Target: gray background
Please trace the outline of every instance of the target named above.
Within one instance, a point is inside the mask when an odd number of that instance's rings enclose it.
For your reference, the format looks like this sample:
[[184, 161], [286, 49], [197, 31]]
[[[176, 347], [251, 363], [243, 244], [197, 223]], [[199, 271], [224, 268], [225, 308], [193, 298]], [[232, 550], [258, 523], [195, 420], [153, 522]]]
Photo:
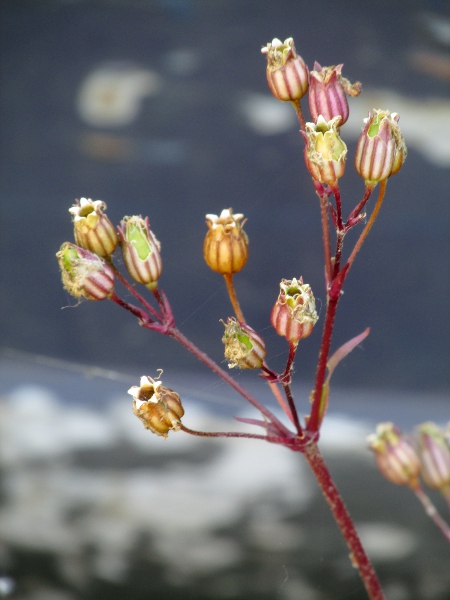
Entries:
[[[247, 230], [251, 242], [249, 264], [235, 280], [243, 309], [252, 325], [267, 339], [269, 364], [282, 370], [287, 346], [271, 329], [268, 318], [282, 278], [302, 277], [312, 285], [320, 309], [324, 302], [322, 252], [318, 204], [302, 162], [303, 145], [294, 120], [290, 129], [264, 136], [250, 126], [241, 109], [244, 99], [270, 97], [265, 80], [265, 61], [259, 49], [274, 37], [294, 36], [297, 48], [311, 68], [315, 58], [323, 64], [344, 63], [344, 75], [362, 81], [365, 91], [388, 90], [416, 102], [448, 98], [448, 78], [417, 69], [413, 59], [417, 51], [448, 57], [448, 47], [429, 23], [432, 15], [438, 23], [445, 13], [441, 2], [405, 2], [316, 2], [248, 0], [206, 1], [25, 2], [4, 0], [1, 4], [1, 98], [2, 136], [0, 171], [2, 286], [0, 318], [2, 347], [127, 370], [197, 369], [197, 362], [171, 342], [139, 329], [132, 318], [110, 303], [84, 303], [76, 308], [59, 310], [74, 302], [62, 289], [54, 255], [63, 241], [73, 239], [68, 209], [77, 196], [106, 200], [110, 217], [116, 223], [124, 214], [147, 214], [163, 249], [164, 272], [160, 284], [171, 300], [179, 327], [217, 360], [222, 360], [220, 320], [231, 313], [223, 281], [203, 264], [204, 215], [229, 206], [248, 217]], [[414, 143], [403, 171], [389, 182], [385, 206], [347, 282], [336, 329], [334, 348], [371, 325], [371, 337], [335, 373], [335, 383], [389, 389], [443, 391], [448, 387], [448, 271], [449, 263], [448, 168], [427, 159]], [[111, 63], [146, 69], [160, 76], [160, 92], [141, 101], [134, 121], [122, 127], [95, 127], [82, 119], [76, 105], [81, 86], [90, 73]], [[346, 214], [362, 196], [363, 186], [351, 167], [355, 138], [348, 139], [350, 161], [342, 184]], [[320, 323], [312, 336], [300, 349], [303, 382], [312, 382], [320, 337]], [[89, 139], [98, 134], [109, 136], [104, 154], [89, 152]], [[356, 104], [361, 120], [366, 111]], [[126, 150], [113, 150], [116, 143]]]
[[[369, 549], [389, 600], [447, 600], [449, 596], [448, 546], [411, 493], [382, 479], [365, 447], [365, 436], [381, 420], [393, 420], [407, 432], [423, 420], [448, 421], [449, 157], [423, 149], [446, 141], [449, 118], [447, 6], [442, 2], [408, 2], [215, 0], [5, 1], [0, 2], [1, 134], [0, 161], [1, 255], [0, 466], [0, 587], [11, 580], [16, 600], [61, 600], [142, 598], [356, 600], [366, 597], [317, 487], [301, 458], [271, 445], [244, 440], [204, 442], [183, 434], [172, 434], [167, 442], [148, 434], [133, 416], [125, 390], [141, 375], [164, 367], [164, 381], [182, 394], [188, 426], [213, 430], [237, 427], [230, 414], [253, 416], [239, 399], [171, 341], [139, 329], [133, 319], [110, 303], [87, 303], [61, 311], [74, 302], [62, 289], [54, 253], [72, 234], [68, 208], [80, 196], [104, 199], [114, 222], [126, 214], [148, 214], [163, 248], [164, 271], [160, 285], [169, 294], [180, 328], [220, 362], [222, 358], [220, 319], [231, 313], [223, 282], [203, 264], [204, 215], [231, 206], [248, 217], [247, 231], [251, 240], [249, 264], [236, 281], [243, 308], [252, 325], [266, 338], [271, 367], [283, 369], [287, 347], [268, 325], [280, 278], [302, 275], [312, 285], [323, 316], [322, 248], [317, 200], [302, 162], [302, 145], [295, 121], [266, 135], [252, 125], [243, 105], [255, 113], [270, 100], [260, 48], [274, 37], [293, 36], [307, 64], [345, 62], [344, 75], [363, 81], [364, 95], [351, 106], [358, 118], [343, 129], [351, 157], [362, 118], [373, 105], [399, 111], [410, 153], [402, 172], [389, 182], [385, 206], [347, 281], [336, 328], [334, 348], [370, 325], [372, 335], [335, 371], [330, 412], [320, 441], [326, 460]], [[159, 92], [142, 99], [129, 125], [101, 127], [83, 120], [76, 103], [86, 78], [109, 65], [117, 70], [141, 68], [159, 77]], [[312, 385], [321, 326], [300, 347], [294, 389], [302, 414]], [[364, 190], [349, 161], [343, 184], [345, 214], [352, 208]], [[239, 376], [261, 400], [274, 404], [262, 383], [249, 372]], [[116, 369], [97, 378], [77, 363]], [[431, 494], [444, 517], [446, 506], [438, 494]]]

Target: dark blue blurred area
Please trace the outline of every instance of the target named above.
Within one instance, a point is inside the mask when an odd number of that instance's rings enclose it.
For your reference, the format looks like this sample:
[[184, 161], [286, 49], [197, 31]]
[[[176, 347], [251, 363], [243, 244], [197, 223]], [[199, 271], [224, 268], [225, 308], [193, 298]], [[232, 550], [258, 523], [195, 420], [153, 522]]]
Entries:
[[[248, 217], [246, 229], [251, 241], [249, 265], [235, 280], [242, 306], [251, 325], [266, 337], [271, 366], [282, 369], [287, 348], [269, 326], [269, 313], [276, 298], [280, 279], [302, 276], [312, 286], [323, 314], [323, 271], [319, 208], [302, 161], [303, 146], [296, 125], [269, 135], [252, 127], [243, 107], [269, 96], [260, 48], [274, 37], [294, 37], [297, 49], [311, 68], [315, 58], [323, 64], [345, 63], [344, 74], [352, 80], [361, 80], [365, 89], [387, 89], [417, 102], [431, 98], [448, 99], [449, 81], [435, 72], [417, 69], [411, 57], [418, 52], [433, 52], [448, 60], [448, 47], [426, 25], [429, 15], [444, 15], [444, 3], [418, 2], [385, 1], [376, 3], [286, 0], [275, 3], [264, 0], [40, 1], [2, 0], [0, 8], [1, 45], [1, 144], [0, 167], [1, 237], [1, 346], [124, 370], [196, 369], [198, 364], [173, 342], [141, 330], [129, 316], [110, 303], [83, 303], [75, 308], [60, 309], [76, 303], [62, 290], [55, 255], [62, 242], [73, 239], [68, 209], [81, 196], [107, 201], [109, 217], [116, 223], [126, 214], [147, 214], [163, 250], [164, 270], [161, 284], [172, 304], [180, 329], [221, 362], [221, 319], [231, 313], [223, 282], [203, 262], [204, 215], [230, 207]], [[339, 367], [334, 380], [341, 385], [438, 391], [448, 390], [449, 326], [449, 256], [448, 165], [438, 165], [418, 151], [414, 144], [402, 172], [390, 181], [384, 208], [349, 278], [336, 327], [335, 348], [370, 325], [372, 335]], [[88, 81], [110, 74], [131, 80], [135, 90], [125, 103], [133, 115], [112, 116], [108, 121], [83, 110], [83, 93]], [[304, 380], [312, 381], [320, 337], [320, 329], [301, 346], [297, 372]], [[351, 159], [343, 185], [344, 205], [350, 210], [363, 193], [363, 183], [352, 173]], [[118, 98], [97, 98], [108, 109]], [[354, 140], [349, 140], [349, 157], [354, 149]], [[379, 107], [401, 112], [397, 106]]]

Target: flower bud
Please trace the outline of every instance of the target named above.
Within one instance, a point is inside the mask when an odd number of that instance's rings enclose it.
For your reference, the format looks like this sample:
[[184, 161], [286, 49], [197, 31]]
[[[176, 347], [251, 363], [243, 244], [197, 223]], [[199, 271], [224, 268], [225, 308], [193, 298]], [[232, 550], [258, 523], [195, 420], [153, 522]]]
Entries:
[[125, 265], [131, 277], [137, 282], [146, 285], [147, 288], [151, 290], [155, 289], [162, 271], [162, 262], [160, 252], [160, 244], [150, 229], [148, 217], [144, 219], [140, 216], [126, 216], [121, 222], [121, 226], [118, 227], [121, 247]]
[[342, 64], [336, 66], [322, 67], [319, 63], [315, 62], [314, 69], [310, 74], [310, 85], [308, 97], [311, 116], [316, 123], [320, 115], [328, 122], [337, 117], [341, 117], [336, 126], [340, 127], [348, 120], [349, 110], [346, 94], [353, 96], [359, 95], [361, 91], [361, 84], [357, 82], [353, 84], [341, 75]]
[[243, 218], [243, 214], [233, 214], [231, 208], [222, 210], [220, 217], [213, 214], [207, 214], [206, 217], [209, 230], [206, 235], [203, 248], [204, 258], [208, 266], [214, 271], [224, 274], [231, 274], [240, 271], [246, 264], [248, 257], [248, 237], [242, 228], [246, 220], [240, 222]]
[[347, 154], [347, 146], [340, 137], [337, 128], [340, 117], [335, 117], [327, 123], [320, 114], [316, 124], [312, 123], [306, 123], [306, 131], [302, 133], [306, 142], [304, 154], [306, 165], [314, 180], [324, 184], [335, 185], [338, 179], [344, 174]]
[[407, 485], [414, 489], [419, 486], [420, 461], [413, 447], [394, 424], [389, 422], [377, 424], [376, 433], [368, 437], [369, 448], [374, 452], [377, 465], [382, 475], [395, 484], [400, 485]]
[[100, 200], [93, 201], [90, 199], [82, 198], [76, 201], [76, 204], [68, 210], [73, 216], [75, 242], [81, 247], [91, 251], [101, 257], [105, 258], [111, 255], [114, 251], [118, 243], [117, 235], [114, 226], [103, 211], [106, 210], [106, 204]]
[[296, 54], [294, 43], [292, 38], [288, 38], [283, 42], [276, 38], [273, 41], [262, 48], [261, 52], [267, 55], [267, 65], [266, 74], [269, 87], [272, 93], [278, 100], [285, 101], [293, 101], [300, 100], [307, 92], [309, 84], [309, 71], [301, 56]]
[[280, 284], [280, 291], [278, 299], [273, 308], [271, 314], [271, 323], [278, 334], [285, 337], [291, 343], [297, 343], [300, 339], [308, 337], [312, 332], [314, 326], [318, 319], [318, 317], [315, 306], [315, 299], [309, 284], [304, 284], [301, 276], [298, 281], [296, 278], [289, 280], [283, 279]]
[[133, 412], [142, 422], [145, 428], [156, 434], [166, 438], [170, 430], [179, 431], [181, 424], [181, 419], [184, 414], [184, 410], [181, 403], [180, 397], [177, 393], [170, 389], [162, 386], [162, 382], [154, 379], [148, 376], [142, 376], [140, 380], [140, 386], [132, 386], [127, 392], [133, 397]]
[[264, 361], [266, 354], [266, 349], [264, 341], [251, 327], [244, 323], [238, 323], [234, 317], [229, 317], [225, 326], [225, 332], [222, 341], [225, 346], [225, 357], [229, 362], [229, 368], [238, 367], [242, 369], [257, 369], [261, 367]]
[[72, 295], [77, 298], [86, 298], [90, 300], [103, 300], [111, 296], [114, 290], [114, 274], [113, 270], [104, 260], [94, 253], [79, 247], [69, 242], [65, 242], [56, 255], [59, 263], [64, 288]]
[[388, 111], [374, 110], [374, 114], [369, 113], [368, 118], [364, 119], [365, 126], [358, 140], [355, 155], [355, 167], [360, 176], [364, 178], [366, 185], [374, 185], [399, 171], [405, 161], [407, 154], [406, 146], [398, 124], [399, 116]]
[[431, 488], [439, 490], [446, 494], [450, 493], [450, 449], [445, 438], [444, 432], [432, 422], [428, 422], [421, 425], [418, 430], [418, 452], [421, 464], [421, 475], [426, 485]]

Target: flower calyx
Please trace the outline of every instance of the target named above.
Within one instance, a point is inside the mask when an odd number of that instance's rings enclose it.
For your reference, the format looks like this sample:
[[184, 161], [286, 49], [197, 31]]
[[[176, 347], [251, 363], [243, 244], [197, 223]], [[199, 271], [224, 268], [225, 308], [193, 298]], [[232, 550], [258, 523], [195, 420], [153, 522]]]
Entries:
[[75, 240], [77, 245], [94, 253], [103, 258], [109, 257], [114, 251], [118, 243], [118, 238], [114, 226], [105, 213], [106, 207], [106, 203], [100, 200], [95, 200], [80, 198], [69, 210], [73, 217], [74, 231]]
[[341, 74], [343, 64], [335, 66], [322, 67], [319, 63], [315, 62], [314, 69], [310, 73], [310, 85], [308, 97], [310, 111], [313, 121], [316, 122], [321, 114], [326, 121], [330, 121], [336, 117], [340, 117], [338, 124], [339, 128], [348, 120], [349, 109], [346, 95], [357, 96], [361, 93], [361, 83], [357, 82], [353, 84]]
[[373, 187], [379, 182], [397, 173], [401, 168], [407, 156], [407, 148], [398, 124], [399, 115], [385, 110], [374, 110], [373, 114], [369, 113], [368, 117], [364, 120], [365, 125], [358, 139], [355, 156], [355, 167], [360, 176], [364, 179], [367, 185]]
[[160, 436], [167, 438], [169, 430], [178, 431], [181, 426], [181, 419], [184, 415], [184, 411], [179, 394], [172, 390], [162, 386], [162, 382], [158, 378], [154, 379], [149, 376], [142, 376], [140, 379], [140, 385], [131, 387], [128, 392], [133, 398], [133, 412], [143, 423], [145, 428]]
[[377, 465], [383, 476], [393, 483], [399, 485], [407, 485], [413, 489], [417, 489], [419, 486], [420, 460], [413, 446], [395, 425], [390, 422], [377, 424], [375, 435], [371, 434], [367, 439], [370, 449], [374, 452]]
[[418, 443], [417, 447], [421, 465], [421, 476], [428, 487], [441, 491], [446, 496], [450, 496], [450, 448], [444, 432], [438, 426], [431, 422], [427, 422], [419, 426], [418, 431]]
[[301, 276], [298, 280], [295, 278], [288, 280], [283, 279], [280, 284], [280, 293], [271, 313], [271, 324], [279, 335], [283, 336], [291, 343], [298, 343], [300, 339], [308, 337], [312, 332], [314, 326], [318, 319], [318, 315], [315, 306], [315, 299], [309, 284], [304, 284]]
[[266, 71], [267, 81], [270, 89], [275, 98], [282, 101], [298, 101], [305, 95], [308, 90], [309, 84], [309, 70], [301, 56], [297, 55], [294, 44], [293, 38], [287, 38], [283, 42], [276, 37], [271, 42], [261, 49], [261, 52], [267, 56], [267, 67]]
[[100, 257], [95, 253], [75, 245], [69, 242], [64, 242], [56, 256], [60, 267], [62, 280], [64, 288], [72, 295], [78, 299], [83, 298], [94, 301], [99, 300], [103, 300], [111, 297], [114, 291], [114, 273], [112, 268]]
[[162, 261], [160, 251], [161, 245], [151, 230], [148, 216], [144, 219], [140, 216], [128, 216], [124, 217], [118, 229], [121, 247], [125, 265], [129, 274], [135, 281], [144, 285], [149, 289], [153, 290], [157, 288], [158, 281], [162, 272]]
[[306, 143], [304, 153], [306, 166], [314, 180], [324, 184], [335, 185], [338, 179], [344, 175], [347, 156], [347, 146], [339, 135], [338, 126], [340, 120], [339, 116], [333, 118], [328, 122], [320, 115], [316, 123], [306, 123], [306, 131], [302, 133]]
[[225, 346], [225, 357], [228, 362], [229, 368], [238, 367], [242, 369], [259, 369], [263, 365], [266, 354], [266, 349], [264, 341], [253, 329], [246, 324], [238, 321], [233, 317], [229, 317], [226, 324], [222, 321], [225, 327], [225, 331], [222, 340]]
[[224, 275], [239, 272], [245, 265], [248, 259], [248, 238], [243, 229], [246, 219], [243, 220], [244, 215], [239, 213], [233, 214], [232, 208], [222, 210], [220, 216], [213, 214], [206, 214], [206, 222], [209, 229], [205, 238], [203, 248], [204, 258], [207, 264], [213, 271], [218, 272]]

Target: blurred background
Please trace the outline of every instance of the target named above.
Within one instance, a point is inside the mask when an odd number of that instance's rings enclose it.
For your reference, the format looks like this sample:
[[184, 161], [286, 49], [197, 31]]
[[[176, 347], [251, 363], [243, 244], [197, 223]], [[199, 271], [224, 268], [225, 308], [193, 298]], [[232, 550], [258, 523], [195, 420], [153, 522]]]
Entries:
[[[262, 463], [270, 465], [252, 489], [241, 493], [246, 477], [224, 444], [204, 444], [142, 439], [139, 422], [128, 425], [126, 390], [142, 373], [155, 374], [157, 368], [189, 398], [205, 426], [224, 428], [241, 406], [188, 355], [169, 340], [140, 329], [134, 320], [110, 302], [76, 304], [62, 288], [55, 255], [62, 243], [73, 238], [68, 208], [80, 197], [105, 200], [113, 223], [130, 214], [147, 215], [162, 246], [164, 269], [160, 284], [169, 297], [179, 328], [217, 361], [223, 362], [220, 320], [231, 314], [224, 282], [203, 263], [204, 215], [230, 207], [248, 217], [250, 261], [235, 280], [239, 298], [251, 325], [266, 338], [270, 366], [282, 370], [287, 356], [286, 346], [270, 327], [269, 316], [281, 278], [303, 277], [312, 286], [322, 315], [325, 302], [319, 209], [302, 158], [303, 145], [292, 108], [274, 100], [268, 91], [261, 47], [274, 38], [292, 37], [308, 66], [344, 63], [344, 76], [363, 83], [363, 95], [351, 101], [351, 118], [342, 131], [351, 156], [368, 109], [381, 108], [397, 112], [410, 154], [401, 172], [389, 181], [383, 209], [349, 276], [336, 325], [334, 349], [370, 325], [372, 334], [338, 368], [333, 378], [337, 396], [332, 411], [328, 447], [342, 486], [348, 485], [358, 514], [367, 516], [368, 498], [358, 490], [372, 466], [364, 450], [364, 436], [378, 420], [396, 420], [404, 429], [426, 419], [448, 420], [449, 313], [450, 15], [444, 1], [390, 2], [263, 0], [2, 0], [0, 7], [1, 81], [0, 204], [1, 208], [0, 389], [2, 396], [2, 472], [0, 531], [4, 532], [0, 553], [0, 592], [27, 599], [120, 598], [162, 597], [259, 598], [364, 598], [338, 539], [336, 556], [328, 556], [333, 528], [322, 505], [313, 533], [300, 529], [301, 491], [286, 484], [287, 480], [303, 482], [304, 506], [313, 511], [315, 489], [293, 456], [260, 446], [247, 467], [255, 474]], [[403, 553], [377, 552], [396, 568], [386, 573], [392, 600], [449, 598], [450, 585], [442, 574], [441, 545], [413, 499], [407, 509], [398, 507], [408, 494], [380, 481], [373, 468], [374, 506], [424, 528], [420, 533], [375, 528], [391, 549], [404, 534]], [[130, 507], [125, 477], [130, 477], [148, 502], [186, 514], [166, 537], [157, 530], [160, 518], [135, 519], [149, 504]], [[300, 349], [296, 376], [299, 394], [306, 399], [312, 386], [320, 336], [320, 326]], [[344, 213], [348, 213], [363, 195], [363, 183], [354, 172], [350, 157], [342, 184]], [[429, 581], [400, 579], [425, 557]], [[235, 492], [227, 514], [217, 472]], [[209, 522], [192, 525], [192, 516], [214, 506]], [[105, 369], [103, 378], [87, 378], [82, 364]], [[215, 545], [209, 546], [198, 531], [215, 530]], [[268, 480], [278, 470], [265, 501], [260, 500]], [[310, 566], [307, 576], [299, 572], [300, 555]], [[241, 442], [239, 452], [251, 454], [251, 442]], [[217, 465], [228, 456], [227, 477]], [[180, 469], [187, 488], [173, 480]], [[329, 585], [324, 582], [324, 564], [328, 564]], [[120, 548], [113, 557], [104, 549]], [[347, 482], [348, 472], [361, 473]], [[193, 500], [178, 506], [179, 497]], [[182, 542], [180, 530], [191, 532]]]

